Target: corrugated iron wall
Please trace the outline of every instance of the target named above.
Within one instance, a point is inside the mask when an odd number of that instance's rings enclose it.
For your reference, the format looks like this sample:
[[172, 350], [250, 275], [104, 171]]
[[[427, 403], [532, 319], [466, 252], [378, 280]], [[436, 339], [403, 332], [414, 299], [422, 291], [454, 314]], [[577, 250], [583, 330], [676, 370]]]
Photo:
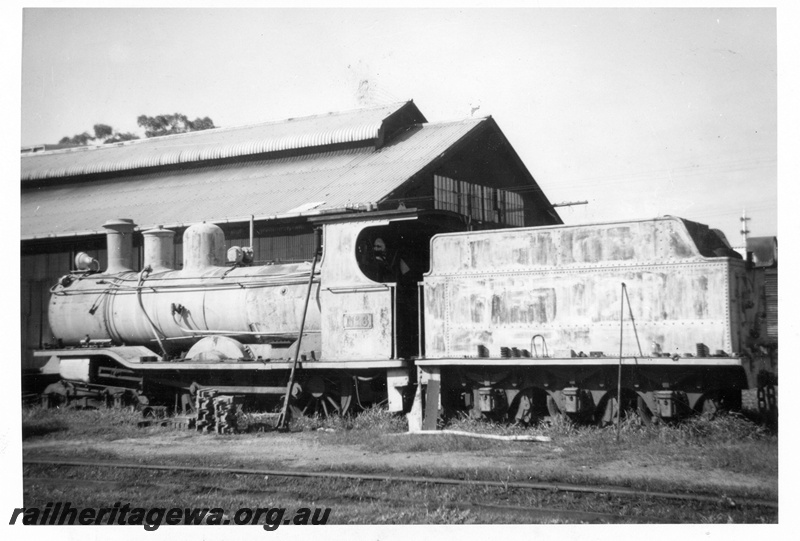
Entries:
[[[72, 266], [72, 251], [55, 252], [21, 256], [21, 281], [20, 285], [21, 305], [21, 327], [22, 369], [37, 368], [43, 361], [35, 365], [31, 350], [39, 348], [51, 341], [51, 333], [47, 317], [47, 310], [50, 299], [50, 288], [55, 284], [59, 277], [67, 273]], [[96, 250], [89, 254], [100, 260], [102, 256]], [[102, 257], [104, 265], [106, 259], [105, 250]]]
[[765, 288], [767, 323], [767, 334], [768, 338], [778, 341], [778, 273], [777, 269], [767, 269], [765, 272]]
[[[313, 231], [302, 227], [284, 227], [264, 232], [256, 231], [254, 238], [254, 252], [255, 264], [283, 263], [307, 261], [313, 259], [314, 249], [314, 236]], [[226, 234], [227, 246], [249, 246], [249, 238], [239, 231], [229, 238]]]

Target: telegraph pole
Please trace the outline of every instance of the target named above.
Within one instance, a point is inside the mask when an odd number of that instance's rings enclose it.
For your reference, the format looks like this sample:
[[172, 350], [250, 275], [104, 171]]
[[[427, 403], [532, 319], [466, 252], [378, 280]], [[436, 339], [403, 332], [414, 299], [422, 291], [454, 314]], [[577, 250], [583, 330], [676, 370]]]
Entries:
[[747, 245], [747, 241], [748, 235], [750, 231], [747, 228], [747, 222], [751, 219], [746, 215], [746, 211], [744, 208], [740, 220], [742, 224], [740, 232], [742, 236], [742, 246], [746, 249]]

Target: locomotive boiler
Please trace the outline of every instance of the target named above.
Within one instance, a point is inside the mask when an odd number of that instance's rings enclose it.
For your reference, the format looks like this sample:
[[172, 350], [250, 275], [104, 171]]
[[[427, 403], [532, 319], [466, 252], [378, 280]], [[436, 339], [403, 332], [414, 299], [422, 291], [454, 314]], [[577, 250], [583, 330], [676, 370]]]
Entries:
[[[173, 262], [173, 232], [158, 228], [144, 232], [144, 259], [137, 271], [130, 255], [134, 224], [124, 219], [106, 224], [110, 264], [104, 272], [87, 256], [76, 257], [77, 268], [53, 287], [49, 315], [55, 346], [36, 354], [50, 358], [44, 370], [61, 378], [49, 395], [114, 399], [135, 396], [138, 401], [185, 405], [199, 389], [273, 400], [285, 393], [294, 358], [299, 360], [300, 375], [290, 390], [296, 413], [342, 414], [357, 405], [386, 401], [391, 411], [407, 410], [416, 385], [424, 387], [429, 412], [458, 412], [528, 423], [544, 415], [562, 415], [603, 424], [623, 410], [636, 410], [646, 420], [679, 417], [690, 412], [740, 407], [742, 389], [759, 386], [765, 394], [777, 383], [774, 351], [763, 344], [763, 312], [753, 309], [765, 293], [752, 264], [731, 250], [720, 234], [703, 225], [672, 217], [617, 223], [450, 232], [402, 209], [320, 221], [322, 261], [287, 265], [251, 265], [246, 248], [228, 247], [219, 227], [199, 223], [184, 232], [182, 268]], [[377, 238], [391, 243], [397, 272], [379, 276], [370, 272], [370, 247]], [[425, 422], [435, 427], [435, 414]]]
[[[310, 263], [251, 267], [238, 265], [248, 256], [239, 246], [226, 251], [224, 234], [218, 226], [204, 223], [189, 227], [183, 237], [183, 264], [180, 270], [174, 269], [173, 231], [159, 229], [144, 231], [144, 259], [141, 271], [134, 271], [131, 259], [133, 224], [128, 219], [106, 223], [109, 257], [108, 269], [104, 273], [66, 276], [54, 287], [48, 315], [53, 333], [64, 345], [77, 346], [83, 342], [149, 345], [162, 357], [172, 357], [188, 349], [186, 357], [198, 360], [220, 360], [233, 357], [248, 360], [272, 357], [272, 344], [296, 339], [304, 311], [304, 300], [311, 270]], [[317, 303], [309, 303], [305, 324], [306, 332], [319, 336], [320, 314]], [[81, 254], [77, 261], [85, 272], [96, 267], [96, 263]], [[234, 337], [227, 341], [213, 338]], [[308, 336], [306, 345], [315, 340]]]

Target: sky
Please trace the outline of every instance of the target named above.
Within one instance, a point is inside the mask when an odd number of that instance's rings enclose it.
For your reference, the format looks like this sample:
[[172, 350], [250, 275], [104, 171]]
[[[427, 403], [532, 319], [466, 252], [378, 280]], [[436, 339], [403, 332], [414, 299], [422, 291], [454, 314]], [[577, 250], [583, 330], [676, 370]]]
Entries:
[[589, 201], [558, 210], [568, 224], [674, 215], [706, 223], [724, 231], [732, 245], [741, 244], [741, 214], [746, 210], [750, 235], [777, 235], [777, 38], [775, 9], [313, 9], [27, 9], [22, 14], [21, 145], [53, 143], [102, 123], [124, 132], [141, 132], [136, 117], [179, 112], [192, 118], [210, 116], [217, 126], [234, 126], [412, 99], [430, 122], [492, 115], [552, 203]]

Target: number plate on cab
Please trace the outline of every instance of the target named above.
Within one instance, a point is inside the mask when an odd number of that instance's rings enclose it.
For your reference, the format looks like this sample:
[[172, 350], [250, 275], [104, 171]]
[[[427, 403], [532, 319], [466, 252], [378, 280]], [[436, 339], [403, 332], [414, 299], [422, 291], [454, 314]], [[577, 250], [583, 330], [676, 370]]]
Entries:
[[343, 329], [369, 329], [373, 328], [373, 315], [370, 313], [345, 313], [343, 316]]

